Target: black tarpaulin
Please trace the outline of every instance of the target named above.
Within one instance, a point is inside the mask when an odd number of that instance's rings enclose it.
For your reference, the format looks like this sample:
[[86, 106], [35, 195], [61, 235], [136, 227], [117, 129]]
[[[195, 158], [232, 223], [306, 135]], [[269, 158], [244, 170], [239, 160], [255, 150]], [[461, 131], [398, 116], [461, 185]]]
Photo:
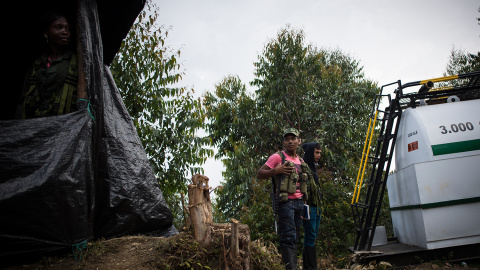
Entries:
[[162, 193], [156, 184], [152, 185], [155, 178], [140, 140], [115, 85], [109, 70], [105, 67], [104, 76], [104, 88], [114, 90], [104, 92], [104, 132], [99, 148], [102, 159], [99, 168], [101, 183], [99, 183], [102, 187], [96, 190], [105, 192], [104, 194], [97, 192], [97, 199], [105, 209], [99, 209], [95, 227], [97, 234], [108, 237], [123, 234], [132, 234], [138, 232], [156, 233], [171, 235], [178, 231], [165, 220], [172, 221], [172, 216], [164, 201]]
[[[61, 116], [24, 120], [10, 120], [10, 103], [15, 103], [15, 97], [20, 91], [23, 66], [31, 58], [29, 53], [19, 46], [9, 45], [10, 53], [17, 56], [18, 60], [7, 73], [7, 79], [3, 85], [4, 96], [1, 107], [0, 138], [0, 263], [8, 259], [26, 258], [63, 250], [71, 250], [86, 241], [130, 234], [149, 234], [161, 236], [169, 236], [179, 233], [172, 224], [172, 214], [165, 202], [135, 128], [126, 110], [108, 67], [134, 20], [143, 7], [144, 1], [110, 1], [81, 0], [77, 2], [63, 1], [61, 6], [76, 14], [80, 41], [83, 47], [87, 90], [91, 99], [91, 108]], [[21, 26], [27, 27], [35, 24], [35, 12], [61, 2], [55, 1], [18, 1], [15, 13], [8, 13], [12, 21], [18, 20]], [[30, 40], [22, 31], [14, 31], [13, 38], [21, 41]], [[33, 41], [27, 44], [35, 46]]]
[[85, 116], [84, 110], [67, 115], [42, 119], [32, 119], [21, 121], [0, 121], [0, 173], [1, 177], [0, 188], [0, 244], [1, 257], [7, 258], [18, 255], [35, 255], [70, 247], [89, 238], [89, 214], [92, 205], [88, 202], [92, 197], [92, 169], [90, 159], [92, 153], [91, 140], [92, 120]]

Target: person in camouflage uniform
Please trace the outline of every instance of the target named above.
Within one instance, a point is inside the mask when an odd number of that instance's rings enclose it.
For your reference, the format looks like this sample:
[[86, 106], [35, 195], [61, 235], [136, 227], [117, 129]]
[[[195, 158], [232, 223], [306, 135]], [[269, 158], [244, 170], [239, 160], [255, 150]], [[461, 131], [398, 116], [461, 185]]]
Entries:
[[87, 97], [82, 92], [81, 96], [77, 93], [78, 77], [78, 66], [77, 55], [71, 40], [72, 35], [69, 21], [66, 16], [61, 13], [53, 12], [50, 14], [46, 15], [43, 30], [46, 45], [44, 53], [36, 59], [28, 71], [25, 79], [21, 97], [17, 105], [15, 118], [20, 119], [24, 119], [51, 116], [64, 114], [75, 111], [80, 107], [77, 102], [81, 99]]

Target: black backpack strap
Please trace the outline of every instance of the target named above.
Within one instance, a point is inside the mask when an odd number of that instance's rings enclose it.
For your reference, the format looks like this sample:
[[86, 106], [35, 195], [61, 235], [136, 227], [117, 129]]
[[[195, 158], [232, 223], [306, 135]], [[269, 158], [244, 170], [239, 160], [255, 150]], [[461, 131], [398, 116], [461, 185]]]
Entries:
[[71, 60], [69, 66], [69, 71], [66, 78], [61, 96], [60, 103], [59, 101], [58, 115], [65, 113], [70, 113], [71, 109], [72, 99], [77, 97], [73, 97], [73, 92], [76, 90], [78, 81], [78, 68], [77, 55], [72, 53]]
[[280, 155], [281, 159], [282, 159], [281, 164], [285, 163], [286, 158], [283, 152], [284, 151], [279, 151], [278, 154]]

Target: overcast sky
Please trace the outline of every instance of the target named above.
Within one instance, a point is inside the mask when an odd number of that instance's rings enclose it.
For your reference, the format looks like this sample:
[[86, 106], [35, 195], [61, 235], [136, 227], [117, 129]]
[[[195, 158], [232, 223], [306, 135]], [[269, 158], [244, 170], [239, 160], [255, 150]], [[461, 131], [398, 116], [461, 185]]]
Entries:
[[[451, 51], [453, 47], [472, 53], [480, 51], [480, 26], [477, 21], [480, 16], [480, 0], [399, 0], [395, 1], [329, 0], [247, 0], [243, 1], [215, 0], [194, 1], [190, 0], [153, 0], [159, 8], [159, 23], [171, 28], [165, 44], [181, 51], [180, 61], [186, 73], [181, 83], [182, 86], [193, 87], [198, 95], [214, 89], [215, 84], [228, 75], [238, 75], [251, 91], [256, 90], [248, 84], [254, 77], [254, 63], [262, 52], [266, 43], [277, 36], [278, 31], [289, 24], [294, 28], [304, 30], [306, 43], [320, 48], [339, 49], [360, 61], [368, 78], [377, 82], [379, 86], [399, 80], [403, 83], [433, 78], [442, 77]], [[204, 167], [206, 176], [210, 177], [210, 186], [217, 187], [222, 179], [221, 172], [223, 168], [219, 161], [209, 160]]]

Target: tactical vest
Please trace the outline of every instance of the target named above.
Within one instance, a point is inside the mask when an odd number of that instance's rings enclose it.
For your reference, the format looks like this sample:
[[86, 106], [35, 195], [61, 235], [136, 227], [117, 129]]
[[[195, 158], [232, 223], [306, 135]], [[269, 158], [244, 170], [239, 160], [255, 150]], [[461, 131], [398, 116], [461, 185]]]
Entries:
[[[278, 189], [274, 192], [277, 194], [277, 198], [280, 202], [284, 202], [288, 200], [288, 193], [296, 193], [297, 187], [297, 183], [300, 183], [299, 188], [300, 191], [303, 195], [303, 200], [308, 200], [308, 190], [307, 186], [311, 178], [313, 182], [313, 176], [307, 164], [302, 160], [304, 159], [299, 158], [301, 162], [301, 171], [299, 172], [295, 171], [289, 175], [274, 175], [275, 187]], [[282, 164], [285, 163], [285, 156], [282, 151], [278, 152], [278, 153], [282, 159]], [[295, 163], [288, 161], [286, 166], [295, 167]]]
[[[70, 60], [68, 73], [67, 73], [64, 84], [61, 91], [59, 92], [53, 91], [50, 96], [42, 99], [38, 91], [37, 72], [42, 60], [39, 58], [35, 61], [32, 73], [29, 77], [28, 81], [27, 90], [22, 106], [22, 118], [24, 119], [28, 117], [40, 117], [70, 113], [72, 110], [72, 102], [76, 93], [78, 78], [77, 76], [78, 72], [77, 54], [73, 53]], [[42, 102], [47, 104], [46, 106], [41, 104]]]

